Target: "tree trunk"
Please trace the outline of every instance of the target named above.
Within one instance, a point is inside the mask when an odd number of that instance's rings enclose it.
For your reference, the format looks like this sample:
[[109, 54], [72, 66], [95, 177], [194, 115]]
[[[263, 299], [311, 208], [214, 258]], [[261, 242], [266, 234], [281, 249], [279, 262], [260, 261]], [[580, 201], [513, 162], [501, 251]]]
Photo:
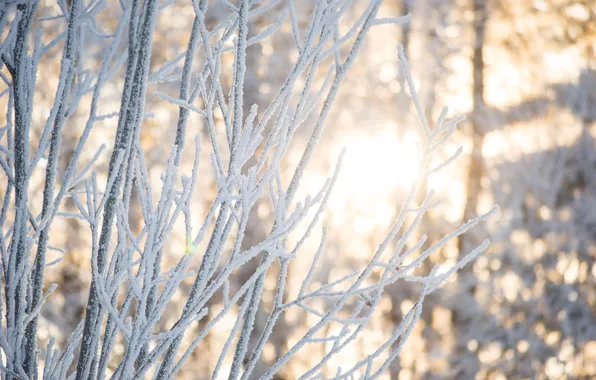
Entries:
[[[485, 40], [486, 8], [486, 0], [473, 0], [474, 22], [473, 79], [473, 106], [470, 127], [470, 132], [472, 140], [472, 148], [467, 177], [466, 199], [463, 214], [463, 222], [475, 217], [477, 213], [478, 199], [481, 192], [481, 181], [484, 170], [482, 151], [484, 142], [484, 130], [481, 124], [484, 107], [484, 72], [483, 51]], [[478, 306], [474, 297], [476, 280], [471, 265], [467, 265], [458, 272], [458, 285], [457, 304], [452, 313], [452, 321], [457, 339], [454, 353], [451, 360], [454, 367], [463, 362], [468, 363], [455, 374], [456, 378], [473, 378], [479, 371], [479, 363], [476, 355], [468, 351], [466, 347], [469, 337], [467, 333], [471, 320], [477, 312]], [[461, 259], [477, 245], [477, 238], [473, 235], [467, 234], [458, 239], [459, 258]]]
[[[484, 69], [483, 54], [486, 17], [486, 0], [474, 0], [474, 28], [475, 42], [473, 56], [473, 106], [471, 118], [471, 128], [472, 148], [468, 170], [468, 182], [466, 190], [466, 199], [463, 214], [463, 222], [476, 216], [479, 196], [481, 192], [481, 181], [484, 171], [484, 162], [482, 154], [484, 139], [484, 131], [481, 122], [482, 113], [485, 107], [484, 96]], [[466, 235], [466, 237], [461, 237], [458, 242], [458, 247], [460, 256], [465, 255], [473, 246], [472, 235]]]

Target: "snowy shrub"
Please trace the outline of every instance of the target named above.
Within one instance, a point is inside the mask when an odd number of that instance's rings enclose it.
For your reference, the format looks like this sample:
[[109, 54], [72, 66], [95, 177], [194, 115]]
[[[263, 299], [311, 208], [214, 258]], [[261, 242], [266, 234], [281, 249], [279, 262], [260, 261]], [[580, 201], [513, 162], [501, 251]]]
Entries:
[[[469, 221], [431, 246], [425, 246], [425, 235], [415, 244], [406, 244], [425, 212], [436, 206], [431, 189], [421, 204], [417, 204], [419, 183], [456, 159], [461, 149], [443, 163], [434, 154], [453, 134], [462, 117], [447, 119], [447, 108], [434, 124], [425, 118], [402, 48], [398, 55], [419, 119], [420, 144], [413, 158], [421, 169], [376, 251], [365, 254], [366, 266], [323, 284], [311, 281], [324, 254], [327, 232], [319, 223], [341, 168], [341, 155], [334, 171], [317, 193], [301, 198], [298, 191], [337, 94], [371, 28], [408, 22], [409, 17], [383, 18], [377, 16], [381, 0], [371, 0], [347, 29], [338, 25], [355, 8], [350, 0], [285, 1], [221, 0], [212, 5], [219, 12], [213, 25], [205, 22], [211, 10], [206, 0], [188, 1], [186, 11], [195, 13], [185, 52], [153, 69], [151, 65], [158, 13], [167, 11], [173, 1], [57, 0], [59, 14], [41, 15], [36, 0], [15, 0], [0, 4], [1, 99], [6, 111], [1, 129], [2, 202], [0, 229], [2, 288], [0, 343], [2, 379], [104, 379], [174, 378], [201, 342], [226, 318], [234, 319], [224, 338], [211, 377], [272, 379], [297, 353], [316, 343], [324, 343], [325, 350], [302, 375], [304, 379], [329, 376], [326, 365], [365, 331], [388, 285], [401, 281], [419, 282], [423, 291], [391, 335], [360, 359], [331, 370], [336, 378], [379, 378], [397, 356], [421, 314], [424, 298], [489, 246], [486, 241], [452, 265], [436, 266], [427, 274], [413, 273], [429, 256], [495, 211]], [[62, 234], [58, 224], [63, 218], [76, 218], [88, 226], [91, 282], [83, 320], [62, 346], [52, 338], [43, 348], [39, 342], [40, 311], [57, 286], [44, 287], [44, 273], [59, 261], [49, 259], [64, 250], [52, 245], [52, 236]], [[245, 91], [247, 47], [260, 43], [286, 25], [292, 32], [296, 57], [272, 101], [265, 105], [247, 104]], [[146, 109], [156, 97], [177, 107], [176, 132], [169, 136], [167, 157], [159, 157], [165, 168], [157, 180], [149, 169], [141, 137], [149, 113], [160, 109]], [[315, 322], [266, 368], [257, 367], [275, 326], [291, 308], [310, 314]], [[250, 213], [259, 201], [271, 205], [273, 221], [265, 237], [248, 247], [244, 243]], [[106, 171], [100, 164], [104, 146], [94, 152], [91, 136], [99, 128], [116, 127]], [[290, 180], [286, 180], [281, 169], [288, 166], [286, 155], [299, 127], [309, 135], [298, 164], [290, 168]], [[296, 260], [310, 262], [297, 295], [289, 297], [285, 290], [289, 265]], [[217, 194], [204, 213], [192, 206], [198, 182], [215, 181]], [[264, 309], [265, 278], [272, 271], [278, 276], [270, 308]], [[175, 231], [185, 237], [185, 253], [175, 255], [166, 248]], [[66, 155], [62, 142], [66, 127], [78, 131], [74, 149]], [[249, 34], [253, 20], [264, 14], [275, 15], [276, 20]], [[188, 137], [188, 121], [201, 119], [206, 133]], [[140, 204], [138, 231], [130, 226], [134, 202]], [[199, 158], [207, 150], [211, 177], [206, 179]], [[188, 286], [181, 310], [172, 310], [172, 301]], [[59, 61], [55, 52], [60, 51], [59, 76], [48, 76], [47, 66]], [[230, 283], [245, 267], [251, 271], [236, 289]], [[106, 20], [101, 11], [118, 7], [119, 18]], [[195, 156], [187, 172], [182, 164], [185, 150]], [[308, 239], [318, 239], [316, 253], [304, 250]], [[117, 109], [113, 109], [115, 86], [123, 83]], [[38, 100], [42, 95], [53, 100], [48, 112]], [[71, 122], [77, 113], [87, 113], [85, 124]], [[308, 10], [307, 23], [299, 23], [298, 11]], [[34, 183], [41, 177], [43, 191], [36, 195]], [[43, 86], [54, 86], [54, 94], [40, 93]], [[250, 343], [258, 324], [262, 326], [254, 343]], [[222, 73], [232, 70], [230, 84]], [[76, 207], [73, 212], [65, 207], [66, 200]], [[150, 84], [161, 91], [148, 91]]]
[[[457, 307], [469, 310], [469, 318], [458, 329], [458, 352], [453, 355], [453, 364], [459, 368], [458, 375], [464, 378], [474, 376], [487, 377], [501, 375], [514, 378], [592, 378], [596, 372], [594, 361], [596, 334], [596, 315], [594, 306], [596, 298], [595, 208], [596, 204], [594, 176], [596, 143], [584, 128], [572, 146], [561, 146], [521, 155], [513, 160], [504, 160], [495, 165], [492, 193], [502, 208], [502, 223], [492, 236], [491, 250], [474, 263], [474, 269], [483, 275], [479, 280], [476, 302], [464, 304], [459, 300]], [[512, 183], [517, 184], [515, 191], [510, 188]]]

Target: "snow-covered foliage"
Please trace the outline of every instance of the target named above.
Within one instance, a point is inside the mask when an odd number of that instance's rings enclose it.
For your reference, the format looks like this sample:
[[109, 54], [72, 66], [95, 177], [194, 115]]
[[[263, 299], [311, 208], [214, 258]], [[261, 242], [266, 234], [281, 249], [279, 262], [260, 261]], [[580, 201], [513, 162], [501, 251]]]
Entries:
[[[214, 25], [207, 25], [208, 0], [193, 0], [187, 9], [195, 15], [184, 52], [153, 70], [152, 62], [154, 33], [160, 12], [167, 10], [172, 1], [58, 0], [60, 14], [40, 17], [37, 0], [15, 1], [0, 5], [1, 63], [10, 74], [1, 76], [0, 98], [6, 103], [5, 123], [0, 130], [0, 163], [4, 174], [0, 225], [2, 320], [0, 325], [1, 379], [106, 379], [174, 378], [200, 343], [227, 317], [234, 316], [211, 377], [272, 379], [298, 352], [315, 343], [326, 343], [326, 349], [302, 375], [303, 379], [324, 377], [326, 365], [365, 331], [388, 286], [399, 281], [419, 282], [422, 291], [414, 304], [384, 342], [358, 360], [333, 369], [335, 378], [379, 378], [396, 358], [421, 315], [424, 298], [489, 246], [487, 240], [450, 266], [436, 266], [428, 273], [413, 272], [433, 253], [492, 214], [496, 208], [454, 230], [427, 248], [425, 235], [415, 244], [406, 244], [427, 211], [436, 206], [432, 189], [419, 205], [419, 184], [459, 157], [460, 149], [446, 160], [437, 160], [437, 150], [452, 136], [463, 117], [448, 118], [446, 108], [436, 122], [426, 119], [402, 48], [398, 57], [419, 118], [420, 145], [410, 159], [422, 168], [375, 252], [362, 252], [367, 263], [353, 272], [321, 284], [311, 281], [325, 252], [327, 230], [319, 224], [339, 173], [343, 156], [318, 192], [303, 198], [299, 189], [338, 92], [371, 28], [408, 22], [410, 17], [378, 18], [381, 0], [372, 0], [348, 28], [340, 27], [340, 20], [354, 8], [350, 0], [285, 1], [217, 0], [218, 11], [225, 10]], [[87, 225], [91, 243], [86, 259], [90, 260], [91, 282], [83, 320], [61, 348], [52, 338], [44, 348], [38, 345], [40, 310], [57, 286], [43, 287], [46, 268], [60, 263], [48, 259], [50, 251], [64, 252], [51, 244], [52, 236], [61, 232], [51, 226], [63, 218], [75, 218]], [[289, 24], [296, 57], [270, 104], [247, 104], [246, 77], [247, 48], [261, 42]], [[150, 173], [141, 137], [146, 117], [159, 110], [145, 107], [153, 96], [177, 106], [178, 116], [162, 162], [165, 168], [157, 183]], [[257, 366], [279, 320], [290, 309], [298, 309], [314, 317], [315, 322], [263, 371]], [[103, 145], [84, 162], [93, 130], [111, 118], [117, 122], [105, 179], [97, 162], [104, 149]], [[247, 247], [244, 242], [250, 215], [258, 201], [270, 203], [274, 222], [263, 238]], [[301, 128], [310, 135], [288, 182], [282, 175], [288, 149]], [[75, 113], [88, 113], [72, 152], [67, 155], [61, 146], [64, 130]], [[198, 182], [215, 181], [217, 195], [204, 213], [191, 206]], [[41, 126], [35, 124], [43, 111], [36, 101], [41, 81], [57, 80], [51, 108]], [[296, 296], [284, 292], [291, 262], [306, 261], [309, 268]], [[102, 114], [103, 91], [112, 91], [119, 77], [124, 76], [118, 109]], [[39, 76], [56, 46], [62, 46], [58, 79]], [[172, 262], [166, 243], [175, 230], [185, 236], [185, 253]], [[278, 273], [271, 309], [262, 306], [266, 274]], [[97, 16], [104, 7], [121, 7], [120, 18], [103, 26]], [[45, 168], [41, 204], [34, 203], [32, 178]], [[190, 281], [189, 290], [184, 292], [184, 306], [170, 323], [171, 303]], [[250, 30], [252, 20], [269, 12], [278, 18], [256, 32]], [[190, 117], [200, 118], [206, 127], [204, 135], [187, 136]], [[62, 24], [66, 28], [46, 42], [45, 24]], [[209, 150], [210, 179], [199, 169], [202, 151]], [[230, 282], [244, 268], [252, 269], [236, 290]], [[133, 203], [139, 202], [138, 230], [130, 226]], [[188, 172], [181, 163], [185, 150], [195, 155]], [[307, 23], [300, 23], [297, 7], [309, 8]], [[308, 239], [318, 239], [316, 253], [305, 249]], [[90, 51], [87, 41], [100, 41], [101, 52]], [[262, 325], [255, 344], [249, 344], [258, 323]], [[221, 73], [232, 66], [231, 82]], [[65, 209], [66, 200], [74, 204], [75, 212]], [[150, 83], [161, 88], [156, 92], [147, 91]], [[59, 172], [60, 161], [67, 159], [64, 172]], [[382, 176], [400, 176], [400, 172], [386, 172]], [[332, 325], [338, 334], [325, 334]]]

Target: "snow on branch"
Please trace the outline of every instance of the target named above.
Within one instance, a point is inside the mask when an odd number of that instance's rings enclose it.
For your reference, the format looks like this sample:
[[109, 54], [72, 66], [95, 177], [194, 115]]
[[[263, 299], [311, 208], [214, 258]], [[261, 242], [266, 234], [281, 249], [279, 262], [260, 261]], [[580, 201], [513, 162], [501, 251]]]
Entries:
[[[185, 49], [152, 71], [160, 12], [172, 9], [174, 2], [122, 0], [118, 23], [102, 25], [99, 15], [109, 2], [75, 0], [57, 3], [61, 13], [42, 17], [34, 0], [18, 2], [0, 10], [0, 29], [9, 31], [0, 45], [4, 85], [6, 124], [0, 130], [0, 166], [6, 178], [0, 214], [1, 321], [0, 326], [0, 379], [105, 379], [110, 371], [113, 379], [175, 378], [196, 348], [229, 317], [233, 318], [213, 368], [213, 379], [229, 370], [230, 379], [272, 378], [297, 354], [313, 343], [325, 346], [325, 351], [301, 378], [323, 377], [323, 368], [366, 330], [388, 286], [397, 281], [414, 281], [424, 289], [389, 338], [360, 361], [337, 370], [336, 378], [376, 378], [396, 358], [421, 315], [424, 299], [489, 246], [487, 240], [449, 267], [436, 267], [428, 274], [413, 273], [431, 254], [489, 217], [497, 208], [470, 221], [425, 249], [426, 235], [406, 248], [406, 243], [427, 212], [438, 204], [431, 189], [421, 205], [415, 201], [424, 178], [439, 172], [459, 157], [462, 149], [430, 168], [438, 149], [450, 139], [463, 117], [447, 120], [447, 108], [431, 129], [422, 107], [401, 45], [397, 51], [426, 141], [417, 158], [422, 168], [375, 252], [362, 252], [365, 264], [351, 272], [322, 282], [315, 281], [326, 254], [331, 232], [321, 223], [339, 176], [344, 152], [315, 194], [303, 195], [304, 180], [340, 89], [374, 26], [409, 23], [412, 17], [378, 18], [382, 0], [373, 0], [360, 9], [350, 0], [316, 0], [308, 10], [303, 0], [218, 1], [208, 10], [209, 0], [192, 0], [193, 20]], [[84, 318], [61, 349], [52, 337], [41, 356], [37, 328], [44, 304], [51, 301], [56, 285], [44, 289], [45, 268], [59, 264], [67, 249], [54, 244], [53, 234], [61, 234], [55, 221], [75, 217], [91, 241], [86, 256], [92, 277]], [[298, 56], [287, 68], [285, 79], [268, 104], [253, 104], [247, 77], [248, 46], [265, 42], [281, 30], [291, 31], [289, 41]], [[258, 365], [280, 322], [289, 311], [301, 311], [316, 321], [264, 370]], [[143, 140], [148, 112], [157, 112], [165, 101], [177, 107], [177, 118], [170, 139], [159, 143], [166, 153], [149, 160]], [[57, 48], [62, 50], [52, 101], [46, 110], [32, 99], [44, 89], [38, 70]], [[248, 244], [253, 212], [262, 201], [271, 204], [272, 223], [261, 238]], [[301, 126], [311, 123], [304, 147], [295, 166], [286, 161]], [[309, 263], [295, 295], [289, 291], [291, 264], [298, 260]], [[97, 123], [114, 126], [111, 141], [91, 148]], [[203, 196], [197, 185], [211, 182], [215, 193], [202, 214], [192, 201]], [[195, 113], [206, 127], [189, 148], [185, 145]], [[62, 147], [66, 130], [75, 136], [72, 153], [67, 156]], [[66, 31], [45, 38], [46, 26], [63, 23]], [[175, 235], [185, 236], [183, 252], [171, 252]], [[33, 194], [29, 185], [43, 176], [43, 194]], [[31, 156], [31, 129], [39, 128], [39, 137]], [[266, 15], [272, 15], [260, 32], [251, 30]], [[33, 126], [33, 115], [46, 114], [41, 126]], [[270, 307], [263, 306], [266, 291], [274, 292]], [[182, 291], [183, 308], [171, 307]], [[101, 113], [118, 101], [119, 111]], [[50, 262], [45, 256], [56, 252], [62, 257]], [[207, 19], [210, 11], [219, 14], [215, 23]], [[113, 88], [122, 88], [118, 100], [113, 97]], [[346, 20], [353, 10], [359, 12], [352, 22]], [[241, 284], [235, 277], [244, 272]], [[312, 239], [316, 248], [308, 251]], [[211, 162], [200, 160], [203, 153]]]

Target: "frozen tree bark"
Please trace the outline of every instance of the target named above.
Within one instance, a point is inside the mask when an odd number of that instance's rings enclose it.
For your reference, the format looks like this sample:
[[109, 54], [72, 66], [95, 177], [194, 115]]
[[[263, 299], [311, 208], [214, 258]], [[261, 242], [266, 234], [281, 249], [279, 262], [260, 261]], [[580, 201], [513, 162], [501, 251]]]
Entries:
[[[126, 157], [132, 154], [132, 142], [134, 133], [138, 129], [142, 118], [151, 50], [152, 35], [157, 14], [157, 5], [155, 0], [148, 0], [144, 4], [142, 12], [142, 23], [139, 28], [139, 36], [136, 35], [136, 27], [131, 25], [129, 35], [129, 45], [135, 52], [129, 55], [129, 61], [122, 101], [115, 146], [111, 156], [108, 177], [115, 177], [104, 211], [103, 221], [97, 254], [95, 259], [99, 272], [103, 271], [107, 261], [107, 252], [109, 248], [118, 197], [125, 170], [123, 163], [127, 161], [119, 159], [122, 154]], [[93, 377], [94, 362], [99, 341], [99, 330], [101, 322], [102, 307], [99, 301], [96, 280], [94, 279], [91, 286], [83, 333], [81, 351], [78, 362], [76, 379], [80, 380]], [[131, 19], [134, 23], [139, 1], [133, 0]]]
[[24, 318], [26, 305], [24, 301], [27, 290], [27, 282], [22, 275], [28, 265], [28, 247], [30, 243], [28, 237], [28, 196], [30, 161], [29, 154], [29, 137], [34, 83], [34, 79], [31, 75], [32, 68], [32, 60], [28, 54], [28, 37], [37, 7], [37, 2], [17, 3], [17, 13], [20, 18], [16, 28], [16, 36], [12, 63], [3, 57], [3, 61], [11, 73], [13, 82], [14, 112], [15, 117], [14, 128], [14, 178], [15, 200], [15, 215], [13, 239], [11, 243], [8, 263], [4, 262], [4, 270], [6, 306], [6, 328], [9, 335], [8, 343], [14, 345], [16, 351], [7, 363], [7, 369], [15, 374], [24, 375], [25, 371], [22, 366], [22, 357], [17, 344], [23, 337], [24, 327], [22, 323]]
[[[62, 130], [66, 121], [69, 96], [74, 76], [76, 53], [78, 49], [76, 45], [79, 32], [78, 28], [81, 9], [83, 5], [80, 0], [73, 0], [70, 7], [67, 34], [63, 53], [60, 77], [64, 79], [55, 96], [55, 105], [57, 109], [51, 136], [43, 197], [42, 220], [49, 217], [52, 212], [51, 208], [53, 207], [55, 179], [59, 157], [62, 135]], [[39, 303], [42, 297], [44, 282], [43, 283], [46, 260], [46, 255], [50, 229], [50, 222], [41, 231], [39, 238], [32, 274], [32, 286], [30, 298], [28, 302], [28, 312], [31, 313]], [[37, 316], [27, 325], [26, 338], [26, 354], [23, 367], [28, 376], [32, 379], [37, 379], [38, 375], [36, 360], [36, 341], [38, 318]]]

